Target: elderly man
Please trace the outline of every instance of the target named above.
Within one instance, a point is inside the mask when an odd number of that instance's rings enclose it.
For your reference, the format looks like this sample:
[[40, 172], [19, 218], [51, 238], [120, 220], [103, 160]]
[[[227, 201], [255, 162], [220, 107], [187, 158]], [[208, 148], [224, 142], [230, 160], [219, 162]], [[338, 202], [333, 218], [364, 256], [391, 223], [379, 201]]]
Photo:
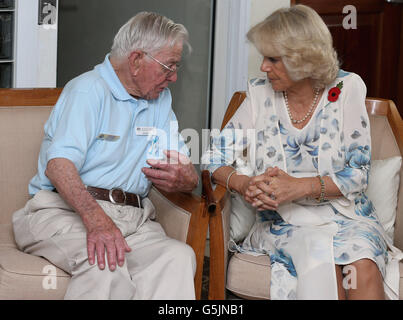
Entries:
[[[111, 52], [102, 64], [70, 81], [64, 89], [45, 126], [45, 133], [39, 156], [38, 171], [29, 184], [29, 191], [33, 198], [13, 216], [14, 233], [19, 248], [28, 253], [44, 257], [73, 276], [64, 299], [194, 299], [193, 279], [196, 266], [194, 252], [189, 246], [166, 236], [161, 226], [153, 220], [154, 208], [147, 196], [151, 183], [163, 190], [190, 192], [197, 186], [198, 177], [193, 166], [185, 155], [188, 151], [179, 134], [176, 118], [171, 108], [171, 97], [168, 84], [177, 80], [177, 72], [184, 45], [190, 47], [185, 27], [155, 13], [142, 12], [130, 19], [119, 31], [115, 37]], [[165, 133], [162, 139], [158, 133]]]

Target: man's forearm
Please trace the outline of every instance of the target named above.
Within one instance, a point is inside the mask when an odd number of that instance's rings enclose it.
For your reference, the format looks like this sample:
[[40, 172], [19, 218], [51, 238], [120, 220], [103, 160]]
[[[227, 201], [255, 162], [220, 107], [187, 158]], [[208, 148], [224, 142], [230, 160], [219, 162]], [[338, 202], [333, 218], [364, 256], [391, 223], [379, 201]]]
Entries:
[[55, 187], [60, 195], [81, 217], [88, 231], [90, 231], [103, 223], [102, 219], [105, 219], [106, 215], [94, 198], [88, 193], [74, 165], [70, 160], [63, 158], [57, 158], [49, 161], [45, 173], [46, 175]]
[[56, 188], [63, 199], [80, 215], [87, 230], [87, 240], [88, 260], [91, 266], [94, 264], [96, 259], [100, 269], [103, 270], [106, 264], [105, 259], [105, 248], [109, 249], [106, 251], [108, 264], [111, 271], [115, 270], [117, 264], [123, 267], [125, 256], [125, 252], [130, 252], [131, 250], [121, 233], [112, 220], [103, 210], [92, 196], [87, 191], [74, 165], [70, 160], [62, 158], [57, 158], [49, 161], [45, 173], [49, 179]]

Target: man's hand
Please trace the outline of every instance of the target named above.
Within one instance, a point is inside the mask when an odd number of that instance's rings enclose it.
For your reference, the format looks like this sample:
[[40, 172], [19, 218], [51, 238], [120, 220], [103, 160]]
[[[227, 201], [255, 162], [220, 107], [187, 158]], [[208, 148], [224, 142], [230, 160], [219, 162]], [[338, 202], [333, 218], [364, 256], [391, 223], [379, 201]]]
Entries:
[[104, 214], [100, 214], [96, 220], [96, 224], [90, 223], [87, 227], [87, 249], [89, 262], [92, 266], [95, 262], [95, 257], [96, 255], [98, 266], [102, 271], [105, 267], [105, 250], [106, 252], [109, 269], [112, 271], [116, 269], [116, 263], [121, 267], [123, 266], [126, 252], [130, 252], [131, 250], [126, 241], [119, 230], [110, 218], [110, 217]]
[[152, 182], [155, 187], [168, 192], [191, 192], [198, 185], [198, 176], [193, 165], [188, 157], [176, 151], [170, 150], [164, 152], [167, 158], [166, 160], [147, 160], [147, 162], [152, 168], [143, 167], [142, 171], [148, 179]]
[[124, 265], [125, 253], [131, 250], [121, 233], [112, 220], [102, 209], [93, 197], [87, 191], [74, 165], [70, 160], [62, 158], [55, 158], [48, 162], [46, 170], [46, 175], [58, 191], [59, 195], [80, 215], [87, 231], [87, 250], [90, 265], [95, 263], [95, 252], [97, 257], [97, 262], [100, 269], [105, 269], [105, 249], [107, 253], [108, 264], [111, 271], [115, 270], [116, 266], [116, 259], [119, 266]]

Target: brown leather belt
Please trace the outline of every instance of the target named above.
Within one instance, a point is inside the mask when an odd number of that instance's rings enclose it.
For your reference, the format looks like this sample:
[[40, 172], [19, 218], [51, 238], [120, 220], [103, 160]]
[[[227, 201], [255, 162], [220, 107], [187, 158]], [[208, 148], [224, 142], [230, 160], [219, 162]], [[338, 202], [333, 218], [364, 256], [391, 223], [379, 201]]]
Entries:
[[[123, 205], [128, 205], [136, 207], [141, 208], [141, 197], [136, 194], [126, 192], [119, 188], [106, 189], [89, 186], [85, 186], [87, 190], [95, 199], [100, 200], [108, 201], [114, 204]], [[55, 188], [53, 191], [58, 192]]]
[[99, 188], [90, 186], [86, 186], [87, 190], [95, 199], [100, 200], [108, 201], [115, 204], [122, 205], [128, 205], [136, 207], [141, 208], [141, 197], [136, 194], [126, 192], [119, 188], [114, 188], [109, 190], [107, 189]]

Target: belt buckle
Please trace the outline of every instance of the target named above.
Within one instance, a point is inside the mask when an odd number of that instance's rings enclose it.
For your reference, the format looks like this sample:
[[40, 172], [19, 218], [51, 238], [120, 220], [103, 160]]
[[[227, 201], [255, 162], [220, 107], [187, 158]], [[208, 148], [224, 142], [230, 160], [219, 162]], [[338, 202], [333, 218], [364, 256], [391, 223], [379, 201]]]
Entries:
[[[126, 205], [126, 203], [127, 199], [126, 194], [124, 190], [120, 188], [113, 188], [109, 190], [109, 198], [111, 203], [119, 205]], [[114, 190], [119, 190], [123, 193], [124, 197], [124, 202], [120, 203], [115, 201], [113, 198], [113, 191], [116, 191]]]
[[142, 208], [141, 201], [141, 199], [139, 195], [137, 194], [136, 194], [138, 202], [138, 205], [140, 209]]

